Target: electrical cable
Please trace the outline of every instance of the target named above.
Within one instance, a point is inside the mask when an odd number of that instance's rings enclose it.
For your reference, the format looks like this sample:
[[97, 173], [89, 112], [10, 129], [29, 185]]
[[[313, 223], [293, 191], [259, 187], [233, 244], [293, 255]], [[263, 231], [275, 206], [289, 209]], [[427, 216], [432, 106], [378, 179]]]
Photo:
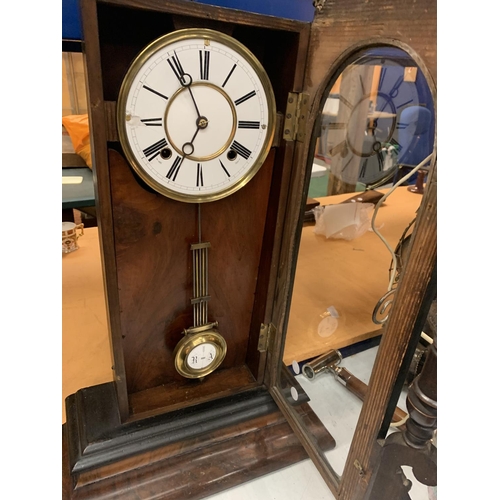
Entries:
[[433, 154], [432, 153], [415, 167], [406, 175], [396, 182], [392, 187], [378, 202], [375, 207], [374, 212], [372, 217], [371, 226], [374, 233], [381, 239], [384, 244], [388, 249], [390, 253], [394, 264], [392, 268], [389, 282], [388, 291], [392, 289], [394, 282], [397, 268], [397, 264], [395, 252], [384, 237], [378, 231], [375, 226], [375, 220], [378, 210], [383, 203], [390, 195], [394, 190], [411, 177], [414, 173], [420, 169], [432, 158]]

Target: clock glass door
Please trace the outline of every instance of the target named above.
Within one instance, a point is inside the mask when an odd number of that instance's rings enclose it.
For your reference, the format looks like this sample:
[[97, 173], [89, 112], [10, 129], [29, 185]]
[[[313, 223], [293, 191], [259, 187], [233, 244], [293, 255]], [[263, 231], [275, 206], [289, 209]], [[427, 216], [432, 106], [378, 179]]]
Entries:
[[[311, 142], [313, 149], [310, 182], [303, 227], [298, 230], [299, 247], [283, 359], [292, 377], [292, 382], [281, 379], [282, 394], [292, 408], [306, 399], [338, 443], [334, 449], [325, 451], [323, 458], [331, 467], [332, 476], [340, 480], [384, 329], [409, 251], [417, 213], [421, 203], [434, 146], [434, 105], [430, 89], [421, 69], [407, 53], [397, 47], [375, 47], [357, 52], [334, 74], [323, 97], [324, 106], [319, 117], [319, 137]], [[400, 424], [406, 413], [404, 390], [399, 397], [399, 410], [392, 419]], [[321, 451], [321, 442], [315, 448]]]

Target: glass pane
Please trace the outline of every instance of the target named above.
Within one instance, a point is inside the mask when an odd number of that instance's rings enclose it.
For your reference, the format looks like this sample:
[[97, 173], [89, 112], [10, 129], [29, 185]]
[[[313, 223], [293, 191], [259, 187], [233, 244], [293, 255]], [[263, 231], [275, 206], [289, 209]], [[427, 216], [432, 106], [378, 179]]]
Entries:
[[[417, 213], [421, 202], [434, 141], [434, 111], [431, 93], [422, 72], [406, 52], [394, 47], [376, 47], [357, 53], [332, 82], [320, 118], [320, 134], [316, 142], [304, 224], [302, 229], [283, 360], [293, 378], [293, 383], [281, 378], [282, 393], [297, 411], [305, 400], [336, 441], [334, 449], [323, 449], [327, 462], [338, 475], [342, 473], [367, 388], [383, 329], [406, 257]], [[393, 419], [399, 421], [406, 412], [404, 391], [399, 402], [400, 411]], [[311, 437], [315, 439], [313, 426], [302, 419]], [[324, 441], [317, 439], [318, 450]]]
[[62, 52], [62, 116], [85, 114], [87, 113], [87, 105], [86, 84], [84, 67], [83, 54], [75, 52]]

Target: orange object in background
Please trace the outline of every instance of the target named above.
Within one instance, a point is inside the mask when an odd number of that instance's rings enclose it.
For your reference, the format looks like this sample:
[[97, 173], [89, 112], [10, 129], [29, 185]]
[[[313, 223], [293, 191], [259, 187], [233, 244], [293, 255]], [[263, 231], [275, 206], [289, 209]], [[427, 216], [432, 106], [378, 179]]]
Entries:
[[69, 135], [74, 149], [77, 154], [81, 156], [89, 168], [92, 168], [92, 162], [90, 142], [89, 124], [88, 119], [88, 114], [84, 114], [82, 115], [68, 115], [62, 117], [62, 123]]

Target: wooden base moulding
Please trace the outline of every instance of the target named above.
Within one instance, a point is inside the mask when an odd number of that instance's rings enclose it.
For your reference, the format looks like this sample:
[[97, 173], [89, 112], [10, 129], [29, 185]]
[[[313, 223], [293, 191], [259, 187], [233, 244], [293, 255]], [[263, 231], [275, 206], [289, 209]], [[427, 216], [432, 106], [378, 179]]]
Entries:
[[[63, 500], [150, 500], [193, 500], [200, 499], [306, 459], [307, 453], [267, 391], [260, 389], [207, 404], [195, 411], [187, 409], [153, 418], [148, 422], [136, 422], [115, 426], [113, 411], [113, 384], [109, 383], [82, 390], [67, 400], [68, 421], [63, 427]], [[312, 411], [302, 395], [298, 403], [297, 409], [325, 451], [335, 447], [335, 441]], [[105, 411], [96, 401], [111, 397], [111, 403]]]

